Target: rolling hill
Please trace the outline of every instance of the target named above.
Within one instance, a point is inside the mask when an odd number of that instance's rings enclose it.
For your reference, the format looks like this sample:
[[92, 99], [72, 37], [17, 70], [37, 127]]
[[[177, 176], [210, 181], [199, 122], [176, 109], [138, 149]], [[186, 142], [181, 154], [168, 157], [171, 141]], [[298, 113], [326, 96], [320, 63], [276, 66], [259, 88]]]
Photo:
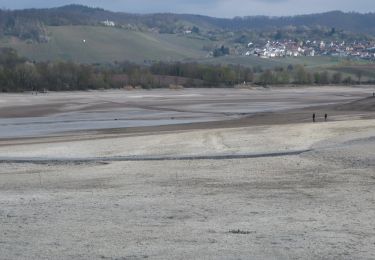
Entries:
[[52, 60], [66, 60], [87, 63], [96, 63], [128, 60], [134, 62], [140, 63], [146, 60], [157, 60], [172, 61], [188, 59], [196, 59], [204, 57], [207, 53], [203, 51], [203, 45], [207, 44], [206, 40], [195, 38], [176, 35], [151, 33], [139, 32], [107, 27], [93, 26], [50, 26], [48, 29], [50, 33], [50, 41], [46, 43], [30, 43], [18, 39], [14, 37], [6, 37], [0, 42], [0, 46], [15, 48], [21, 55], [37, 61]]
[[94, 25], [106, 19], [109, 19], [119, 24], [133, 24], [142, 27], [152, 28], [156, 27], [159, 28], [164, 26], [168, 27], [182, 25], [186, 24], [195, 25], [208, 30], [218, 29], [229, 30], [259, 29], [278, 28], [288, 26], [318, 26], [331, 28], [334, 27], [341, 30], [370, 34], [375, 35], [375, 13], [362, 14], [353, 12], [347, 13], [339, 11], [334, 11], [317, 14], [277, 17], [258, 16], [238, 17], [232, 19], [224, 18], [218, 18], [200, 15], [163, 13], [155, 14], [146, 14], [142, 15], [118, 12], [113, 12], [98, 8], [94, 8], [78, 5], [69, 5], [61, 7], [46, 9], [29, 9], [12, 11], [6, 10], [0, 10], [0, 23], [1, 27], [8, 27], [14, 23], [16, 19], [23, 21], [29, 21], [36, 20], [46, 25], [52, 26], [61, 25]]
[[[288, 38], [325, 37], [342, 41], [346, 37], [373, 39], [375, 34], [375, 13], [366, 14], [335, 12], [287, 17], [266, 17], [262, 16], [246, 17], [229, 19], [187, 14], [149, 14], [143, 15], [113, 12], [101, 9], [77, 5], [68, 5], [63, 7], [47, 9], [5, 10], [0, 10], [0, 47], [10, 47], [16, 49], [20, 55], [36, 61], [49, 61], [56, 60], [73, 61], [81, 63], [107, 63], [125, 60], [138, 63], [154, 61], [194, 61], [215, 64], [240, 64], [246, 66], [261, 66], [265, 68], [269, 68], [291, 64], [303, 64], [308, 67], [329, 66], [340, 64], [340, 58], [320, 57], [304, 57], [267, 60], [256, 57], [243, 57], [236, 55], [217, 58], [207, 58], [209, 51], [222, 45], [235, 46], [241, 40], [242, 45], [253, 38], [258, 39], [263, 35], [262, 40], [274, 37], [278, 32], [279, 28], [287, 28], [292, 27], [297, 29], [285, 32]], [[103, 26], [102, 22], [108, 19], [115, 22], [116, 27], [109, 27]], [[183, 32], [195, 27], [199, 33], [187, 34]], [[327, 35], [332, 31], [332, 27], [336, 27], [337, 35]]]
[[249, 57], [239, 56], [226, 56], [218, 58], [207, 58], [207, 51], [203, 51], [203, 47], [213, 43], [210, 40], [197, 37], [174, 34], [163, 34], [125, 30], [116, 28], [97, 26], [48, 26], [51, 40], [46, 43], [29, 43], [13, 37], [5, 37], [0, 40], [0, 47], [11, 47], [17, 50], [20, 55], [35, 61], [51, 61], [56, 60], [71, 61], [81, 63], [109, 63], [117, 61], [129, 61], [141, 64], [156, 61], [185, 61], [189, 62], [193, 61], [212, 64], [240, 64], [247, 67], [258, 66], [265, 68], [271, 68], [279, 66], [286, 66], [289, 64], [304, 64], [309, 67], [326, 66], [337, 65], [341, 59], [328, 57], [307, 57], [289, 58], [270, 60], [253, 56]]

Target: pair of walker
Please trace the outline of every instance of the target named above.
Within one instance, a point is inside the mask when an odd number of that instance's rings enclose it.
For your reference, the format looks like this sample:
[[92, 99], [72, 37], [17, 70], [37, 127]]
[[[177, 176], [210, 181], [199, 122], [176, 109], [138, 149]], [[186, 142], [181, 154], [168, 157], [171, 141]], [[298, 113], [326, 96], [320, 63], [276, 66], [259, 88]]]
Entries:
[[[312, 117], [313, 118], [313, 122], [316, 122], [316, 114], [314, 113]], [[326, 122], [328, 120], [328, 116], [327, 112], [324, 116]]]

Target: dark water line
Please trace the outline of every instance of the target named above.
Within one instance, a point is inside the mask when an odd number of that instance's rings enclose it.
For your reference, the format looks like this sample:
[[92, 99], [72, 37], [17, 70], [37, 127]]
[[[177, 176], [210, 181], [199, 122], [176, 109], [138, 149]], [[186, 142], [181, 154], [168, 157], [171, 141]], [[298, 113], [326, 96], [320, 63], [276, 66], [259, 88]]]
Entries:
[[104, 157], [82, 158], [41, 158], [37, 157], [27, 158], [10, 158], [0, 157], [0, 164], [9, 163], [15, 163], [20, 164], [24, 163], [39, 164], [51, 164], [55, 165], [62, 164], [80, 164], [95, 163], [118, 162], [127, 162], [148, 161], [174, 161], [197, 160], [220, 160], [243, 159], [259, 158], [278, 157], [298, 155], [311, 151], [310, 149], [308, 150], [303, 150], [284, 152], [265, 153], [255, 154], [230, 154], [208, 155], [200, 155], [178, 156], [126, 156]]

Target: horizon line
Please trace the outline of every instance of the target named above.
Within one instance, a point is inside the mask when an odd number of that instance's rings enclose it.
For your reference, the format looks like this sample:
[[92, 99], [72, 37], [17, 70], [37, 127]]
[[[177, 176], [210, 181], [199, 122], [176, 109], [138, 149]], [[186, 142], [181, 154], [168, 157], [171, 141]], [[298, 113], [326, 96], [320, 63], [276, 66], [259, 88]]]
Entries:
[[135, 12], [115, 11], [117, 10], [108, 9], [98, 6], [92, 6], [81, 4], [69, 4], [65, 5], [61, 5], [50, 7], [43, 7], [37, 8], [39, 7], [21, 8], [6, 8], [0, 7], [0, 10], [5, 11], [16, 11], [39, 10], [46, 10], [57, 9], [67, 7], [71, 7], [75, 6], [78, 7], [82, 7], [94, 9], [98, 9], [104, 11], [116, 13], [128, 14], [135, 15], [148, 15], [165, 14], [188, 15], [200, 16], [221, 19], [239, 19], [255, 17], [279, 18], [290, 17], [306, 16], [324, 14], [338, 12], [345, 14], [353, 14], [368, 15], [375, 14], [375, 12], [370, 12], [372, 11], [366, 12], [354, 11], [346, 11], [335, 9], [337, 10], [329, 10], [320, 12], [306, 13], [286, 15], [273, 15], [259, 14], [240, 16], [224, 17], [226, 16], [213, 16], [205, 14], [194, 13], [174, 12], [147, 12], [141, 13]]

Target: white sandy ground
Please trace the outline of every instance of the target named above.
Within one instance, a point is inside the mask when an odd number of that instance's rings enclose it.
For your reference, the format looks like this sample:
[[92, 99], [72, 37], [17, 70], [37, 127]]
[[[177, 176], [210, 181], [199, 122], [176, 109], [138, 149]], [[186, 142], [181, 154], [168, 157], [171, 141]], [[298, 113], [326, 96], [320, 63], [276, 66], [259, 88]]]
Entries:
[[250, 154], [284, 152], [310, 149], [315, 144], [322, 142], [322, 146], [328, 143], [330, 139], [339, 135], [340, 139], [344, 140], [346, 134], [365, 135], [372, 135], [375, 125], [373, 120], [348, 121], [308, 124], [283, 125], [271, 127], [267, 126], [260, 126], [244, 128], [187, 131], [176, 134], [175, 132], [151, 135], [124, 137], [118, 137], [114, 135], [110, 138], [95, 139], [95, 134], [88, 140], [64, 141], [56, 141], [52, 143], [43, 143], [30, 145], [22, 144], [11, 146], [0, 146], [0, 158], [7, 158], [19, 157], [24, 158], [35, 157], [51, 159], [60, 158], [66, 159], [73, 158], [87, 158], [121, 156], [170, 156], [234, 154], [252, 153]]
[[375, 259], [375, 119], [324, 123], [191, 131], [141, 136], [23, 145], [0, 146], [0, 157], [34, 157], [53, 158], [98, 157], [125, 155], [184, 155], [238, 153], [256, 153], [313, 149], [299, 155], [248, 159], [218, 160], [151, 161], [67, 164], [26, 164], [6, 163], [0, 164], [0, 259], [288, 259]]

